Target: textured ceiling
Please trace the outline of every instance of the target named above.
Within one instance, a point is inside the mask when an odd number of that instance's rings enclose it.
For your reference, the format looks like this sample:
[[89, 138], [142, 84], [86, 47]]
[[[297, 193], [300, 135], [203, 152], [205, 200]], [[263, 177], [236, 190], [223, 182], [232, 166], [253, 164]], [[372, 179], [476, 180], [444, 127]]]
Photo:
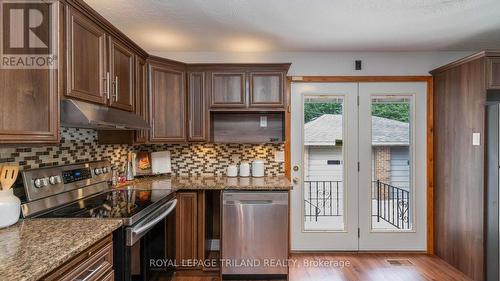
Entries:
[[293, 51], [451, 51], [489, 49], [500, 48], [500, 0], [309, 0], [117, 0], [84, 0], [92, 7], [148, 51], [166, 52], [179, 51], [225, 51], [232, 52]]

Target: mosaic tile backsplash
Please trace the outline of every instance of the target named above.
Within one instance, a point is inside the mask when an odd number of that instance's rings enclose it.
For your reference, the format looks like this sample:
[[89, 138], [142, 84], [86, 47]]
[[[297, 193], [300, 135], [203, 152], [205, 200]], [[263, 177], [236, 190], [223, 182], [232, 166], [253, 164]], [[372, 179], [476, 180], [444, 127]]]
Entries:
[[125, 163], [128, 152], [169, 150], [171, 154], [172, 168], [172, 174], [177, 175], [224, 175], [228, 164], [237, 164], [244, 161], [250, 162], [254, 159], [264, 159], [266, 175], [284, 175], [284, 163], [274, 161], [275, 151], [283, 151], [283, 144], [263, 144], [259, 145], [249, 144], [215, 144], [211, 143], [197, 144], [160, 144], [135, 146], [123, 145], [99, 145], [97, 141], [97, 132], [91, 129], [61, 128], [61, 140], [59, 144], [48, 146], [32, 146], [14, 147], [0, 146], [0, 164], [18, 163], [23, 170], [41, 167], [52, 166], [107, 159], [111, 161], [113, 165], [122, 167]]

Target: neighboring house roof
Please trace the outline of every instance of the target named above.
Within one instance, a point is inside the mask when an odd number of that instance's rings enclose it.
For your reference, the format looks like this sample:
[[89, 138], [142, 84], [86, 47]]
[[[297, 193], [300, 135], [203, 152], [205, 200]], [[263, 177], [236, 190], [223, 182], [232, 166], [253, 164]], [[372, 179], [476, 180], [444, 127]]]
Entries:
[[[305, 134], [305, 145], [335, 145], [335, 140], [342, 140], [342, 115], [330, 114], [325, 114], [305, 124], [304, 132]], [[372, 134], [373, 136], [372, 143], [374, 145], [384, 146], [409, 145], [409, 123], [402, 122], [380, 117], [372, 116]]]

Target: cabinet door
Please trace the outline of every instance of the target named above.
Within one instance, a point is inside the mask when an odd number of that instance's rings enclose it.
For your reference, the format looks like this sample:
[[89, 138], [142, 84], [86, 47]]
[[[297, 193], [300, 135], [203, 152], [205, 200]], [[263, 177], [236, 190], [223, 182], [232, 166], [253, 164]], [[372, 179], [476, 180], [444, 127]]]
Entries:
[[66, 64], [67, 69], [66, 88], [65, 95], [71, 97], [95, 103], [104, 104], [107, 102], [107, 92], [108, 88], [106, 78], [106, 35], [104, 30], [76, 11], [68, 7], [67, 13], [66, 40], [67, 53]]
[[150, 142], [182, 142], [186, 141], [186, 127], [185, 123], [186, 105], [185, 80], [184, 72], [172, 69], [171, 68], [152, 64], [149, 73], [151, 81], [150, 83], [151, 113], [151, 119], [152, 129], [150, 132]]
[[488, 76], [487, 83], [487, 87], [490, 89], [500, 89], [500, 58], [487, 58], [487, 78]]
[[112, 38], [110, 37], [110, 72], [112, 81], [112, 85], [110, 101], [110, 106], [129, 111], [134, 111], [134, 54], [126, 47]]
[[284, 107], [284, 93], [283, 86], [284, 74], [280, 72], [250, 72], [250, 107]]
[[197, 196], [197, 192], [177, 192], [176, 221], [176, 259], [179, 264], [184, 260], [194, 260], [198, 259], [197, 238], [198, 238], [197, 233], [198, 232], [197, 225], [198, 221]]
[[189, 120], [188, 141], [206, 141], [206, 119], [207, 121], [206, 115], [207, 113], [205, 99], [205, 74], [202, 72], [193, 72], [189, 73], [188, 80], [189, 81], [188, 88], [188, 104]]
[[57, 143], [59, 138], [59, 104], [57, 81], [57, 70], [33, 69], [34, 70], [25, 69], [0, 69], [0, 86], [1, 90], [0, 97], [0, 143]]
[[210, 104], [212, 108], [223, 107], [229, 108], [238, 107], [246, 107], [246, 95], [245, 74], [244, 72], [230, 73], [220, 73], [214, 72], [211, 76], [211, 95]]
[[[146, 121], [148, 121], [148, 114], [149, 110], [147, 86], [147, 65], [145, 60], [136, 56], [136, 70], [135, 81], [136, 89], [135, 98], [136, 96], [135, 110], [136, 114], [142, 117]], [[148, 130], [140, 130], [136, 131], [135, 138], [135, 143], [146, 143], [148, 138]]]

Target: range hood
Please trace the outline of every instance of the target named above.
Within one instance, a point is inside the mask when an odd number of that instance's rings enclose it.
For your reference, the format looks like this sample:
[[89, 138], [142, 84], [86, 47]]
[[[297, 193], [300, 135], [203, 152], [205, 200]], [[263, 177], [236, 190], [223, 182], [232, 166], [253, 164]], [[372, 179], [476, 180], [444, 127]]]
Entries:
[[102, 130], [137, 130], [150, 129], [150, 126], [144, 120], [134, 113], [107, 107], [70, 99], [65, 99], [61, 101], [61, 125], [67, 127], [88, 128]]

